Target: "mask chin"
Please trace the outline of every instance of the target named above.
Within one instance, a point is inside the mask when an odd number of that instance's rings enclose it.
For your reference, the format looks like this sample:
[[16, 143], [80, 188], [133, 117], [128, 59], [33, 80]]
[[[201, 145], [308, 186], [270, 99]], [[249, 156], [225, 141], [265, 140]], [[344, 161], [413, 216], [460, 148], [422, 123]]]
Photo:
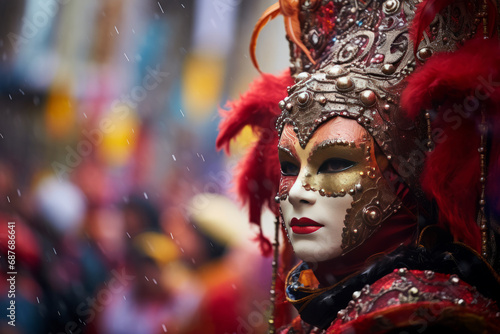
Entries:
[[[309, 192], [308, 196], [314, 197], [314, 203], [309, 207], [305, 202], [303, 206], [292, 205], [290, 201], [282, 201], [280, 207], [281, 218], [287, 233], [287, 235], [297, 257], [304, 261], [313, 263], [327, 261], [339, 257], [342, 253], [342, 231], [346, 214], [351, 205], [353, 198], [349, 195], [337, 198], [330, 198], [321, 196], [316, 193]], [[293, 226], [294, 219], [297, 224], [297, 218], [303, 218], [305, 217], [322, 226], [312, 233], [305, 233]]]

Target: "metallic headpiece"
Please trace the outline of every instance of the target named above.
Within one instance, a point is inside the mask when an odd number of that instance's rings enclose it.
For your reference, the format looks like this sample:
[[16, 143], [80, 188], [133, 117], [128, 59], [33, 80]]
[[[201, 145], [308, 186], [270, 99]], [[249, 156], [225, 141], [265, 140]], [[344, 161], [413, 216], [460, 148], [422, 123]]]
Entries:
[[473, 36], [479, 24], [476, 2], [468, 1], [456, 2], [437, 15], [429, 28], [423, 33], [423, 38], [415, 53], [410, 38], [410, 26], [415, 16], [417, 1], [413, 0], [369, 0], [365, 2], [358, 0], [335, 0], [331, 1], [302, 1], [300, 12], [302, 31], [302, 40], [314, 61], [314, 65], [296, 44], [291, 43], [291, 71], [297, 83], [288, 89], [289, 96], [280, 103], [282, 113], [277, 122], [277, 130], [281, 133], [285, 124], [292, 124], [302, 147], [306, 145], [313, 132], [327, 120], [339, 116], [355, 119], [368, 130], [398, 173], [413, 190], [419, 193], [419, 179], [423, 164], [414, 161], [422, 160], [425, 152], [433, 149], [429, 115], [423, 114], [415, 120], [409, 120], [400, 107], [400, 97], [405, 85], [404, 79], [436, 52], [453, 51], [462, 43]]

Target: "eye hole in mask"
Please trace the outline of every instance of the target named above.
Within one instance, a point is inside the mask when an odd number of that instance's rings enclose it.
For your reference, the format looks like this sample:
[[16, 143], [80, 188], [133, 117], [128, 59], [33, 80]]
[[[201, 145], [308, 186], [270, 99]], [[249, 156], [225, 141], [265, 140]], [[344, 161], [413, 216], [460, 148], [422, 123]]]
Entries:
[[356, 165], [357, 163], [352, 161], [340, 158], [331, 158], [322, 163], [318, 170], [318, 174], [335, 173], [341, 172], [346, 170]]

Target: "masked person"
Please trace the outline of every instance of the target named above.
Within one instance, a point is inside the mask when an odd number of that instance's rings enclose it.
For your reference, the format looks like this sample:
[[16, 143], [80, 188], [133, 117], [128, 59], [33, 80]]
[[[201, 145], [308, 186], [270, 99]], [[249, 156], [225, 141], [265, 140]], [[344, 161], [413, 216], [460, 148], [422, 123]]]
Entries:
[[[267, 10], [257, 24], [251, 46], [255, 48], [255, 39], [264, 22], [280, 13], [284, 16], [291, 57], [290, 69], [279, 76], [263, 74], [239, 100], [230, 104], [231, 110], [223, 115], [217, 146], [225, 148], [244, 126], [251, 126], [259, 139], [240, 163], [236, 176], [239, 195], [249, 205], [251, 222], [260, 224], [261, 211], [266, 205], [275, 213], [296, 255], [302, 261], [289, 271], [285, 244], [280, 270], [274, 262], [276, 283], [271, 292], [277, 307], [270, 321], [270, 333], [285, 323], [280, 302], [281, 276], [286, 275], [284, 297], [297, 308], [301, 317], [277, 330], [282, 333], [354, 333], [445, 332], [500, 332], [498, 258], [496, 249], [499, 217], [500, 134], [500, 47], [496, 23], [498, 12], [494, 1], [392, 0], [303, 1], [281, 1]], [[260, 239], [265, 253], [270, 253], [270, 245], [261, 232]]]

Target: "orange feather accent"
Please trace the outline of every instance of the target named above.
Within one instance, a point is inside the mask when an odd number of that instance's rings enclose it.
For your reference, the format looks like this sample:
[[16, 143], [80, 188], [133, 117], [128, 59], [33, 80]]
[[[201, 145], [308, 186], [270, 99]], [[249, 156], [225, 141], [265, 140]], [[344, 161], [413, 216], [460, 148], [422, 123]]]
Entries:
[[260, 72], [261, 72], [255, 53], [257, 41], [260, 32], [269, 21], [275, 18], [281, 13], [284, 17], [285, 27], [286, 33], [293, 43], [297, 45], [306, 55], [313, 64], [317, 64], [312, 58], [310, 51], [305, 46], [300, 39], [301, 33], [298, 8], [299, 2], [298, 0], [279, 0], [279, 2], [272, 5], [261, 15], [255, 26], [253, 31], [249, 48], [251, 60], [255, 68]]
[[298, 15], [296, 15], [289, 17], [285, 17], [285, 26], [286, 32], [288, 36], [292, 41], [294, 43], [304, 52], [313, 65], [317, 63], [313, 60], [310, 52], [305, 46], [300, 39], [301, 32], [300, 29], [300, 24], [299, 20]]
[[284, 17], [285, 24], [285, 28], [287, 35], [292, 41], [295, 44], [303, 51], [311, 62], [311, 63], [315, 64], [317, 63], [313, 60], [309, 50], [305, 46], [301, 40], [301, 30], [299, 18], [299, 10], [298, 8], [299, 4], [298, 0], [279, 0], [281, 11]]
[[267, 8], [266, 10], [261, 16], [257, 22], [255, 26], [253, 31], [249, 48], [250, 54], [251, 59], [254, 66], [261, 73], [256, 57], [255, 53], [257, 40], [260, 32], [265, 25], [271, 20], [275, 18], [276, 16], [280, 14], [280, 3], [276, 3]]
[[298, 11], [297, 8], [299, 4], [299, 1], [297, 0], [279, 0], [279, 1], [281, 12], [284, 16], [289, 16], [293, 15]]

